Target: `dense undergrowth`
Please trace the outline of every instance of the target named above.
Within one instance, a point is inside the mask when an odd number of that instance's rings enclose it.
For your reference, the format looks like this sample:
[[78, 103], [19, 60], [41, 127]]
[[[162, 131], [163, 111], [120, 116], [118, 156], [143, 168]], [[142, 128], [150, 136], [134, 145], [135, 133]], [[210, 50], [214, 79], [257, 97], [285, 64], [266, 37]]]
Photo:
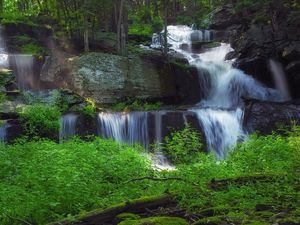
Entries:
[[[121, 145], [109, 140], [96, 139], [90, 142], [86, 142], [76, 139], [60, 144], [45, 140], [29, 142], [22, 142], [12, 145], [0, 144], [0, 224], [7, 225], [23, 224], [25, 220], [29, 224], [44, 224], [53, 221], [97, 208], [104, 208], [117, 203], [144, 196], [157, 195], [167, 192], [174, 194], [180, 206], [190, 213], [204, 213], [212, 209], [213, 215], [206, 216], [199, 224], [209, 224], [209, 221], [218, 221], [214, 224], [222, 224], [221, 221], [227, 221], [231, 224], [254, 224], [258, 221], [262, 224], [271, 224], [279, 219], [275, 216], [285, 213], [282, 220], [297, 221], [300, 216], [299, 207], [300, 137], [299, 126], [295, 128], [285, 136], [275, 134], [267, 136], [253, 136], [246, 142], [237, 146], [231, 153], [226, 160], [216, 161], [212, 154], [193, 154], [189, 164], [179, 164], [176, 171], [153, 171], [150, 161], [141, 154], [142, 150], [137, 146], [132, 147], [125, 145]], [[268, 212], [256, 210], [261, 206], [267, 208]], [[157, 179], [142, 179], [152, 177]]]

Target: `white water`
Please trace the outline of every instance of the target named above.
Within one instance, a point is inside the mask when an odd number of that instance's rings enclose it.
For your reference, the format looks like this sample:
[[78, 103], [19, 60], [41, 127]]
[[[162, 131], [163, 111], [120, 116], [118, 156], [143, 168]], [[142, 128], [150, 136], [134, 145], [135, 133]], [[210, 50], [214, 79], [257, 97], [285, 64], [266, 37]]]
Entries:
[[75, 136], [76, 134], [76, 126], [78, 118], [78, 115], [70, 113], [70, 114], [63, 115], [61, 118], [60, 125], [59, 139], [60, 141], [61, 142], [65, 141]]
[[3, 37], [3, 29], [4, 28], [0, 27], [0, 69], [4, 69], [9, 67], [8, 54], [7, 54], [5, 41]]
[[[108, 139], [112, 139], [118, 142], [123, 143], [127, 143], [131, 145], [138, 144], [142, 145], [145, 149], [149, 149], [150, 145], [150, 133], [149, 124], [154, 125], [154, 135], [155, 151], [153, 155], [149, 155], [153, 163], [153, 168], [160, 170], [173, 170], [174, 168], [170, 163], [166, 157], [162, 154], [161, 149], [161, 144], [163, 140], [162, 127], [162, 117], [167, 113], [164, 111], [156, 111], [154, 112], [141, 112], [119, 113], [105, 113], [103, 112], [98, 114], [98, 134], [102, 137]], [[149, 120], [150, 116], [154, 116], [154, 124], [151, 124]]]
[[39, 81], [35, 78], [34, 71], [34, 56], [30, 55], [18, 54], [11, 56], [14, 63], [13, 69], [15, 70], [17, 79], [18, 87], [22, 90], [29, 90], [33, 88], [38, 87], [38, 83]]
[[133, 112], [129, 113], [98, 113], [98, 134], [104, 138], [116, 140], [116, 141], [131, 144], [140, 144], [146, 148], [150, 147], [149, 146], [148, 129], [148, 112]]
[[[204, 92], [205, 98], [195, 107], [190, 110], [196, 113], [205, 133], [206, 139], [209, 149], [214, 151], [219, 159], [227, 155], [228, 150], [232, 148], [239, 140], [244, 138], [246, 134], [242, 130], [243, 105], [242, 98], [253, 98], [263, 100], [268, 100], [277, 101], [282, 100], [280, 93], [275, 90], [267, 88], [252, 78], [241, 71], [233, 68], [230, 61], [225, 61], [226, 54], [233, 50], [229, 44], [222, 43], [219, 47], [213, 48], [201, 54], [196, 54], [191, 51], [193, 29], [187, 26], [168, 26], [168, 42], [171, 46], [172, 50], [182, 54], [189, 62], [189, 63], [197, 68], [199, 72], [199, 81]], [[161, 44], [156, 41], [153, 45], [156, 47]], [[182, 45], [188, 45], [188, 48], [181, 48]], [[207, 37], [202, 37], [204, 41], [208, 41]]]

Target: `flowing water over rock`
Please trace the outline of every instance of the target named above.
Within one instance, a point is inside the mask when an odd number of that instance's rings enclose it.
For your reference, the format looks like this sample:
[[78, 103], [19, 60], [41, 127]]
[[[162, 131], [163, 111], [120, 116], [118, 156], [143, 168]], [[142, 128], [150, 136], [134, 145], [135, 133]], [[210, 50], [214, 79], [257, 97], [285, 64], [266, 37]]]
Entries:
[[5, 41], [3, 37], [3, 29], [4, 28], [0, 27], [0, 69], [8, 68], [9, 64], [7, 51], [6, 50], [6, 46]]
[[138, 143], [147, 148], [149, 147], [148, 128], [148, 112], [134, 112], [130, 113], [98, 113], [98, 134], [103, 137], [130, 144], [136, 144]]
[[4, 123], [0, 125], [0, 142], [6, 142], [7, 140], [7, 129], [11, 127], [11, 125], [5, 121]]
[[291, 100], [291, 96], [286, 77], [284, 70], [281, 64], [278, 62], [274, 60], [270, 59], [269, 61], [270, 69], [273, 75], [274, 80], [276, 85], [276, 87], [281, 93], [285, 100]]
[[69, 114], [64, 115], [61, 117], [61, 121], [59, 137], [60, 142], [66, 141], [67, 140], [75, 136], [76, 134], [76, 126], [78, 118], [78, 115], [71, 113]]
[[[191, 46], [194, 40], [193, 34], [197, 31], [187, 26], [168, 26], [168, 43], [171, 44], [171, 49], [183, 55], [189, 62], [189, 63], [197, 68], [199, 72], [199, 81], [203, 89], [205, 98], [199, 102], [199, 104], [191, 110], [196, 113], [205, 133], [206, 139], [209, 149], [214, 151], [219, 159], [226, 156], [228, 150], [235, 145], [237, 141], [245, 137], [242, 127], [242, 111], [243, 105], [242, 98], [253, 98], [263, 100], [281, 101], [282, 98], [279, 92], [275, 90], [267, 88], [252, 78], [241, 71], [233, 68], [230, 61], [225, 61], [226, 54], [233, 50], [229, 44], [222, 43], [219, 47], [213, 48], [203, 53], [196, 54], [188, 50], [192, 48], [182, 48], [181, 46], [186, 45]], [[202, 41], [206, 42], [210, 39], [202, 35]], [[160, 45], [156, 41], [155, 46]]]

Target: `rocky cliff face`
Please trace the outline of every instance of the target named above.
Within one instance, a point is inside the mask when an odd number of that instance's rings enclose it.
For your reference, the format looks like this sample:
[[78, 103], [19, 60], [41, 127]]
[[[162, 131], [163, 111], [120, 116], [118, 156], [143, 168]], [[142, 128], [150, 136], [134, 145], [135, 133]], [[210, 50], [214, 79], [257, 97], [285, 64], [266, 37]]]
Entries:
[[236, 52], [228, 57], [237, 57], [237, 61], [235, 62], [235, 66], [243, 70], [248, 74], [253, 76], [271, 88], [274, 84], [269, 64], [270, 59], [276, 60], [282, 64], [294, 98], [300, 98], [300, 93], [297, 88], [300, 86], [300, 71], [299, 67], [300, 49], [300, 11], [299, 6], [282, 0], [274, 0], [267, 4], [255, 4], [250, 7], [237, 8], [237, 3], [225, 5], [222, 9], [217, 10], [214, 14], [210, 28], [215, 30], [214, 37], [220, 40], [230, 41]]

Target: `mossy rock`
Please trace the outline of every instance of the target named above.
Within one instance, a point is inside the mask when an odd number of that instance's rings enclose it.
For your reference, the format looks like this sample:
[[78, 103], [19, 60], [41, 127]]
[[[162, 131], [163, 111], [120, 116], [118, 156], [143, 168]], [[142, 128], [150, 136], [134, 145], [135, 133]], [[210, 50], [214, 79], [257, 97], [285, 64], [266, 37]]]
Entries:
[[139, 215], [131, 213], [122, 213], [118, 215], [117, 214], [117, 218], [121, 220], [121, 221], [130, 219], [131, 220], [137, 220], [141, 218]]
[[222, 224], [223, 220], [224, 222], [224, 217], [220, 216], [214, 216], [210, 217], [207, 217], [199, 220], [192, 224], [195, 225], [218, 225]]
[[261, 211], [263, 212], [259, 212], [255, 213], [255, 216], [259, 218], [266, 219], [268, 219], [274, 216], [274, 213], [269, 211]]
[[242, 224], [249, 225], [269, 225], [269, 223], [260, 221], [249, 221]]
[[188, 225], [188, 223], [185, 219], [177, 217], [148, 217], [150, 218], [139, 219], [135, 220], [129, 219], [118, 224], [120, 225]]
[[243, 220], [248, 219], [248, 215], [247, 215], [243, 212], [229, 212], [226, 216], [227, 220], [235, 222], [241, 221], [245, 221]]

